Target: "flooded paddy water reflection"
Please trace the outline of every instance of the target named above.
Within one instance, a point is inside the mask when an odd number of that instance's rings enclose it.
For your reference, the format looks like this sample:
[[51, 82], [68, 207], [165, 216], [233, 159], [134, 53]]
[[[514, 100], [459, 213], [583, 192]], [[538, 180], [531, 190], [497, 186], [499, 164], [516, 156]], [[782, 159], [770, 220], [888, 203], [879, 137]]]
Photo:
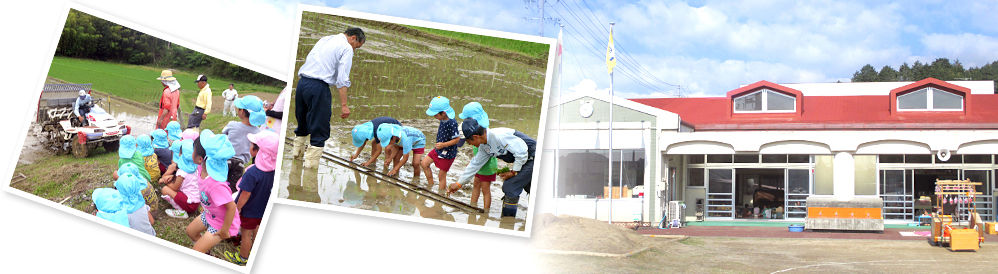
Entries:
[[[286, 143], [281, 171], [281, 179], [277, 197], [301, 201], [353, 208], [467, 224], [523, 231], [525, 229], [528, 195], [522, 195], [519, 204], [520, 209], [515, 217], [500, 217], [501, 182], [494, 182], [490, 188], [493, 197], [492, 205], [483, 214], [451, 206], [414, 191], [410, 191], [391, 183], [330, 161], [323, 160], [318, 169], [306, 169], [302, 167], [302, 161], [291, 159], [291, 145]], [[339, 141], [330, 140], [327, 144], [325, 151], [337, 155], [344, 155], [343, 144]], [[470, 189], [449, 196], [453, 199], [470, 204]], [[407, 182], [412, 182], [412, 166], [405, 166], [397, 178]], [[456, 180], [456, 171], [460, 172], [457, 161], [448, 176], [450, 181]], [[378, 171], [388, 172], [381, 160], [371, 166]], [[417, 182], [420, 187], [426, 187], [425, 179]], [[475, 206], [481, 207], [484, 199], [480, 198]], [[431, 191], [437, 191], [435, 185]]]

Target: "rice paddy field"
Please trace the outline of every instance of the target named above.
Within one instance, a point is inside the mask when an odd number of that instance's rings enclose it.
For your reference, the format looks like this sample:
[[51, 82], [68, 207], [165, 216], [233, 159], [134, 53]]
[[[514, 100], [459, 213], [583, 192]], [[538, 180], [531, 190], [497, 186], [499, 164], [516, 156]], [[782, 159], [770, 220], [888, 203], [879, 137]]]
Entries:
[[[366, 35], [366, 43], [354, 52], [353, 63], [350, 76], [349, 103], [351, 114], [348, 119], [339, 119], [338, 97], [334, 90], [330, 137], [325, 151], [347, 158], [356, 149], [349, 140], [352, 127], [382, 116], [396, 117], [403, 125], [420, 129], [426, 136], [428, 150], [434, 146], [439, 121], [425, 113], [431, 99], [437, 96], [448, 97], [457, 115], [468, 102], [480, 102], [489, 116], [491, 128], [504, 127], [516, 129], [536, 139], [538, 132], [549, 44], [544, 44], [444, 31], [434, 31], [394, 24], [306, 12], [302, 16], [295, 71], [302, 66], [308, 53], [320, 38], [341, 33], [349, 27], [361, 27]], [[347, 203], [351, 191], [340, 191], [326, 196], [318, 192], [324, 189], [340, 189], [359, 188], [359, 193], [376, 193], [377, 184], [356, 176], [338, 175], [347, 173], [325, 165], [312, 180], [319, 180], [317, 189], [310, 189], [303, 178], [291, 178], [302, 185], [287, 187], [294, 160], [285, 155], [281, 178], [280, 197], [375, 210], [373, 206]], [[492, 184], [492, 207], [486, 216], [469, 216], [456, 209], [445, 209], [445, 216], [428, 217], [418, 210], [397, 210], [414, 207], [393, 205], [396, 214], [409, 215], [488, 226], [499, 226], [499, 200], [502, 196], [501, 180]], [[448, 182], [455, 182], [471, 158], [471, 146], [463, 146], [448, 175]], [[521, 229], [524, 222], [528, 194], [520, 196], [521, 213], [516, 217]], [[294, 136], [292, 130], [297, 126], [293, 101], [288, 120], [288, 136]], [[422, 202], [389, 195], [381, 198], [406, 204], [422, 206]], [[412, 167], [406, 164], [401, 171], [400, 179], [412, 182]], [[469, 202], [470, 185], [456, 195], [456, 199]], [[369, 146], [355, 162], [359, 163], [370, 158]], [[299, 198], [302, 191], [312, 193], [313, 198]], [[383, 159], [374, 164], [380, 170]], [[492, 221], [469, 221], [473, 218]], [[416, 184], [426, 186], [424, 179]], [[297, 75], [292, 85], [298, 81]]]
[[[151, 106], [157, 107], [163, 88], [161, 82], [156, 79], [164, 68], [142, 66], [63, 57], [57, 57], [53, 59], [48, 76], [70, 83], [92, 83], [94, 89], [117, 96]], [[276, 87], [253, 84], [212, 77], [208, 74], [210, 86], [214, 96], [220, 96], [222, 91], [228, 88], [228, 83], [234, 83], [237, 90], [242, 94], [258, 92], [279, 94], [283, 87]], [[173, 71], [174, 75], [181, 85], [181, 106], [183, 111], [189, 114], [193, 107], [193, 103], [199, 90], [194, 82], [199, 72]]]

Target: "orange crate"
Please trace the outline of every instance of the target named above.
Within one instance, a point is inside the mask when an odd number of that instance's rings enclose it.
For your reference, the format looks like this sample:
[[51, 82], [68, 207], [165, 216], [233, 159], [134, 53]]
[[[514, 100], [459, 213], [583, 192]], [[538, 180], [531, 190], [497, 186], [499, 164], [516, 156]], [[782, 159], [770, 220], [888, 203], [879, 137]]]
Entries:
[[975, 250], [975, 251], [979, 249], [979, 236], [976, 230], [970, 229], [952, 229], [950, 237], [950, 248], [952, 251], [965, 250]]
[[998, 226], [998, 223], [994, 222], [987, 222], [989, 223], [985, 223], [985, 233], [993, 235], [998, 235], [998, 233], [996, 233], [996, 226]]

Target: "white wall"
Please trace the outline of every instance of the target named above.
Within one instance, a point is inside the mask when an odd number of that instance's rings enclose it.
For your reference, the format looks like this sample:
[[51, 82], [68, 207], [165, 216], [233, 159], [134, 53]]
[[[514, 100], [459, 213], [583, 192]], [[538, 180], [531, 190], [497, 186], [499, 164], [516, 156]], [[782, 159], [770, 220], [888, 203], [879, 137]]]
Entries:
[[[715, 143], [716, 147], [706, 151], [715, 151], [719, 154], [728, 152], [721, 148], [728, 147], [736, 152], [758, 153], [762, 151], [768, 153], [788, 153], [800, 150], [795, 153], [820, 154], [829, 154], [843, 151], [861, 154], [925, 154], [934, 153], [940, 149], [946, 149], [962, 154], [971, 154], [976, 153], [987, 154], [998, 152], [998, 130], [911, 130], [907, 131], [723, 131], [706, 131], [686, 133], [662, 131], [659, 138], [659, 148], [667, 154], [689, 154], [689, 149], [683, 147], [693, 144]], [[713, 152], [698, 152], [704, 154]]]

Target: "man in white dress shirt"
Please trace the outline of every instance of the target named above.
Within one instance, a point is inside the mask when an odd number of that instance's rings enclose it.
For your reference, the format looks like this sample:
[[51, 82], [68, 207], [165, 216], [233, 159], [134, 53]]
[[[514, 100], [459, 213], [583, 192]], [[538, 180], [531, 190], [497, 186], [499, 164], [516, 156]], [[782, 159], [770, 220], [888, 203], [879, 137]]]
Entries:
[[238, 91], [234, 88], [234, 84], [230, 83], [228, 88], [222, 92], [222, 96], [224, 99], [223, 116], [229, 114], [230, 112], [232, 116], [236, 116], [236, 110], [233, 104], [234, 100], [238, 97]]
[[[354, 50], [361, 47], [367, 39], [364, 33], [360, 28], [349, 28], [341, 34], [323, 37], [318, 40], [306, 57], [305, 62], [300, 68], [298, 72], [300, 79], [297, 84], [295, 100], [295, 111], [298, 127], [295, 131], [296, 136], [292, 153], [294, 158], [304, 158], [304, 167], [309, 168], [318, 166], [319, 161], [323, 147], [330, 134], [330, 126], [332, 93], [329, 88], [335, 86], [340, 96], [341, 108], [341, 118], [346, 119], [350, 114], [347, 99], [347, 91], [351, 84], [349, 78]], [[307, 145], [306, 138], [310, 141]]]

